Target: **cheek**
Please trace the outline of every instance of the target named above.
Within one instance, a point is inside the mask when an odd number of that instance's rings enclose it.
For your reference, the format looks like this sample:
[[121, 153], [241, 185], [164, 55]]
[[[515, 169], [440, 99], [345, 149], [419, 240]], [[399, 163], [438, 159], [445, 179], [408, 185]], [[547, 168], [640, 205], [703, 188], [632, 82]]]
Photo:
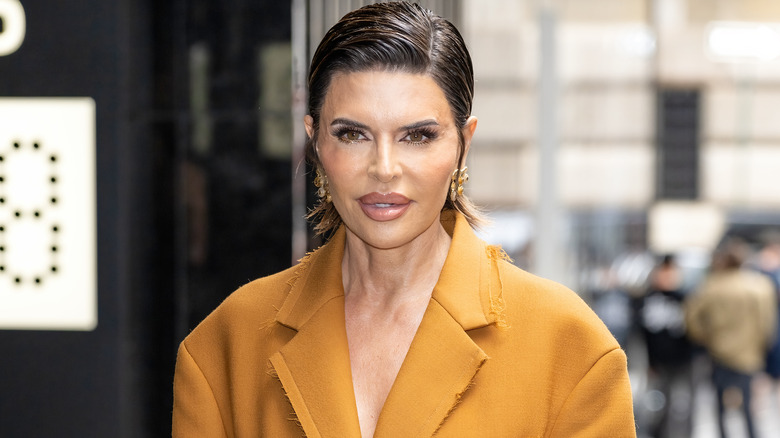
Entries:
[[440, 157], [425, 160], [416, 167], [414, 174], [419, 175], [418, 184], [437, 194], [443, 193], [448, 190], [451, 179], [451, 175], [457, 166], [455, 157], [444, 159]]
[[316, 148], [317, 155], [322, 166], [329, 178], [341, 161], [337, 155], [339, 150], [333, 146], [329, 141], [330, 139], [320, 131]]
[[439, 154], [437, 159], [430, 160], [431, 165], [430, 166], [435, 173], [445, 180], [449, 180], [454, 170], [456, 170], [458, 166], [458, 155], [459, 155], [457, 143], [449, 146], [446, 153]]
[[440, 176], [439, 182], [440, 180], [440, 186], [445, 193], [448, 193], [449, 191], [451, 179], [452, 174], [455, 169], [455, 165], [447, 162], [447, 165], [442, 165], [437, 174]]
[[350, 180], [354, 180], [361, 170], [359, 160], [347, 153], [336, 148], [330, 148], [326, 147], [321, 149], [319, 157], [324, 170], [327, 176], [332, 189], [335, 189], [343, 185], [348, 185]]

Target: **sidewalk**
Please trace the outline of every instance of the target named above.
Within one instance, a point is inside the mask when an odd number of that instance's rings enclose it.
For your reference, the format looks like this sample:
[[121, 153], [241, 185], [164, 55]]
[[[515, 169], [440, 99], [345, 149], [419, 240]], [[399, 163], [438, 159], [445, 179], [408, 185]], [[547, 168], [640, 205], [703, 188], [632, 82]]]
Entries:
[[[757, 433], [759, 438], [780, 438], [780, 406], [778, 402], [778, 388], [766, 375], [757, 378], [754, 384], [753, 404]], [[693, 418], [694, 422], [693, 429], [693, 438], [719, 438], [719, 432], [717, 414], [717, 407], [714, 389], [709, 382], [701, 382], [695, 390]], [[727, 416], [727, 423], [729, 438], [748, 438], [741, 412], [732, 410]]]
[[[681, 433], [674, 438], [720, 438], [718, 423], [716, 395], [710, 379], [710, 369], [708, 360], [699, 357], [693, 364], [693, 381], [692, 432], [691, 437], [686, 437]], [[780, 384], [773, 382], [767, 375], [761, 375], [755, 379], [753, 387], [753, 408], [758, 438], [780, 438]], [[653, 400], [647, 396], [651, 391], [648, 387], [646, 361], [643, 345], [638, 345], [633, 338], [628, 347], [629, 361], [629, 371], [634, 388], [635, 410], [638, 426], [638, 438], [651, 438], [647, 433], [647, 423], [653, 414]], [[727, 425], [729, 438], [747, 438], [747, 433], [741, 411], [737, 409], [727, 412]], [[687, 390], [671, 397], [688, 397]], [[670, 401], [660, 401], [665, 403]]]

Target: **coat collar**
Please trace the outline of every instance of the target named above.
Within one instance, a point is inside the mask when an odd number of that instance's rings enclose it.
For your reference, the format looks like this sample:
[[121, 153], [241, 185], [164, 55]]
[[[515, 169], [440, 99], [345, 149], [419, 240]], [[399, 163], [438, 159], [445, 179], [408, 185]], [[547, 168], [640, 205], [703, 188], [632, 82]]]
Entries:
[[[474, 233], [462, 215], [444, 212], [442, 216], [442, 224], [453, 239], [441, 274], [414, 339], [380, 415], [375, 436], [411, 436], [432, 435], [440, 425], [469, 386], [487, 356], [471, 339], [465, 331], [496, 323], [495, 295], [501, 291], [491, 289], [491, 284], [499, 284], [492, 272], [488, 247]], [[290, 293], [277, 314], [276, 321], [299, 332], [271, 358], [271, 363], [284, 388], [286, 393], [307, 436], [360, 436], [352, 382], [345, 322], [341, 264], [345, 242], [345, 232], [342, 226], [328, 243], [303, 259], [290, 283]]]
[[[464, 330], [476, 329], [496, 322], [495, 304], [501, 293], [494, 281], [498, 279], [493, 256], [498, 250], [485, 244], [473, 231], [463, 215], [449, 211], [443, 211], [441, 221], [445, 229], [453, 238], [441, 274], [431, 297], [440, 304]], [[291, 291], [276, 316], [276, 321], [297, 331], [327, 302], [344, 294], [341, 272], [341, 265], [345, 244], [346, 233], [342, 225], [325, 245], [303, 258], [291, 282]]]

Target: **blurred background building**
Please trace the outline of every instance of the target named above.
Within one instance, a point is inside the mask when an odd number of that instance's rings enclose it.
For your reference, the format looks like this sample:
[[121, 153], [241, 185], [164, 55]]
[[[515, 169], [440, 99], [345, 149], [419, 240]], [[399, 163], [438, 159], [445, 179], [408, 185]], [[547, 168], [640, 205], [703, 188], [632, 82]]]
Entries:
[[[314, 199], [310, 174], [302, 160], [307, 60], [325, 30], [346, 12], [369, 2], [352, 0], [165, 0], [86, 0], [75, 2], [0, 0], [0, 352], [0, 436], [165, 436], [170, 434], [171, 384], [177, 343], [230, 292], [249, 280], [284, 269], [318, 244], [302, 217]], [[726, 234], [741, 234], [757, 244], [769, 238], [780, 222], [780, 2], [769, 0], [426, 0], [421, 3], [457, 23], [472, 52], [477, 80], [474, 113], [480, 120], [469, 158], [469, 196], [488, 209], [494, 224], [481, 231], [486, 239], [503, 245], [518, 265], [578, 290], [626, 343], [632, 326], [631, 299], [643, 293], [648, 275], [661, 254], [675, 253], [691, 288], [708, 265], [710, 252]], [[62, 167], [35, 167], [47, 179], [93, 174], [82, 186], [45, 185], [46, 202], [40, 207], [20, 201], [32, 195], [10, 184], [22, 161], [45, 149], [44, 162], [63, 162]], [[64, 309], [74, 300], [84, 300], [85, 323], [50, 322], [39, 306]], [[46, 233], [40, 258], [20, 249], [37, 231]], [[26, 275], [20, 260], [45, 260], [46, 276]], [[69, 272], [85, 272], [92, 281], [53, 288]], [[70, 103], [87, 109], [71, 123], [54, 123], [72, 112]], [[64, 103], [57, 112], [24, 112], [27, 103], [40, 110]], [[95, 249], [67, 258], [72, 245]], [[59, 224], [90, 224], [78, 234]], [[642, 363], [641, 354], [629, 349], [629, 362]], [[54, 219], [42, 229], [34, 218]], [[84, 208], [75, 199], [95, 200]]]
[[[484, 204], [503, 210], [533, 212], [536, 207], [552, 201], [561, 217], [559, 246], [567, 248], [568, 266], [557, 262], [555, 277], [580, 287], [582, 268], [606, 256], [607, 261], [635, 248], [664, 252], [714, 245], [728, 224], [777, 216], [780, 206], [778, 166], [780, 162], [780, 131], [775, 119], [780, 99], [779, 4], [763, 1], [614, 1], [548, 2], [548, 9], [555, 20], [541, 20], [538, 3], [508, 1], [464, 2], [465, 32], [472, 47], [477, 71], [476, 114], [480, 117], [479, 138], [470, 158], [474, 180], [471, 194]], [[554, 124], [540, 123], [539, 82], [553, 81]], [[540, 167], [540, 146], [547, 126], [553, 126], [555, 159]], [[540, 24], [552, 27], [553, 55], [540, 53]], [[552, 194], [545, 189], [541, 171], [554, 175]], [[554, 64], [552, 79], [540, 77], [545, 63]], [[678, 223], [678, 231], [661, 226], [669, 219]]]

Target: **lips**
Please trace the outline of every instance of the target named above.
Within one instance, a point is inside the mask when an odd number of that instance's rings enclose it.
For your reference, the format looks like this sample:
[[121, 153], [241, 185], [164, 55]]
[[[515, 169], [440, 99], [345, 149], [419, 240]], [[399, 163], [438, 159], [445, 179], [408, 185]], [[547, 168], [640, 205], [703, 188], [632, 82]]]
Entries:
[[374, 192], [363, 196], [358, 199], [359, 204], [364, 213], [373, 220], [382, 222], [396, 219], [403, 215], [410, 205], [410, 200], [401, 194], [395, 193], [385, 194]]

